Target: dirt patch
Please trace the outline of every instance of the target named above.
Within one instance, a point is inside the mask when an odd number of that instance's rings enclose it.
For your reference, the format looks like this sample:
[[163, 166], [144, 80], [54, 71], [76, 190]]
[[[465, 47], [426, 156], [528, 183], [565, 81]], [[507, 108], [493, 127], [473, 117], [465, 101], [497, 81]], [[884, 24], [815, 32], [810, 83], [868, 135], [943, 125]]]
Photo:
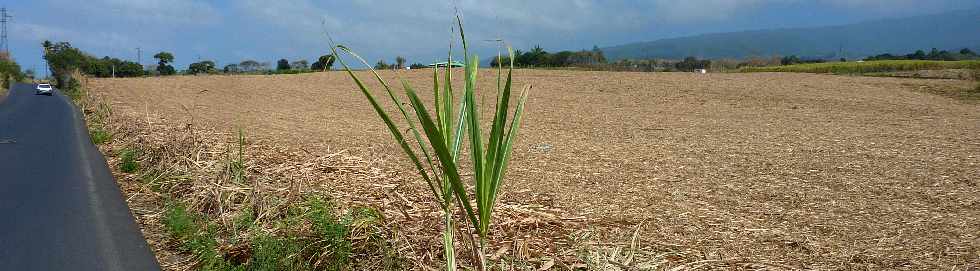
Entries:
[[[515, 75], [517, 86], [533, 83], [523, 128], [500, 199], [502, 211], [495, 242], [509, 254], [554, 257], [591, 258], [604, 247], [636, 247], [645, 252], [646, 261], [679, 264], [729, 266], [760, 264], [818, 269], [957, 269], [980, 262], [980, 141], [980, 106], [917, 90], [912, 84], [925, 84], [934, 89], [968, 89], [972, 82], [776, 73], [720, 74], [586, 72], [519, 70]], [[347, 75], [337, 72], [274, 76], [190, 76], [140, 79], [102, 79], [89, 81], [90, 91], [105, 99], [117, 113], [148, 122], [232, 133], [237, 127], [271, 147], [291, 149], [302, 156], [282, 156], [295, 167], [272, 167], [308, 181], [310, 189], [382, 207], [407, 233], [422, 242], [419, 251], [437, 248], [436, 232], [437, 210], [382, 124]], [[357, 158], [367, 179], [309, 173], [303, 163], [336, 154]], [[386, 79], [403, 78], [420, 90], [432, 89], [431, 70], [384, 72]], [[495, 74], [485, 70], [478, 89], [493, 90]], [[592, 252], [581, 252], [575, 241], [585, 240]]]

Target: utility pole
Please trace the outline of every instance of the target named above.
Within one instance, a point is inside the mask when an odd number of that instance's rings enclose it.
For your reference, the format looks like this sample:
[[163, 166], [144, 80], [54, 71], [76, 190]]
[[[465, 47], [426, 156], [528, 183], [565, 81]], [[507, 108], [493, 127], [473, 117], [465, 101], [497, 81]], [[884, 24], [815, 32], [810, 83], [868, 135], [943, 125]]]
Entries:
[[8, 39], [7, 24], [12, 17], [7, 13], [7, 9], [4, 7], [0, 9], [0, 48], [5, 53], [9, 55], [9, 48]]

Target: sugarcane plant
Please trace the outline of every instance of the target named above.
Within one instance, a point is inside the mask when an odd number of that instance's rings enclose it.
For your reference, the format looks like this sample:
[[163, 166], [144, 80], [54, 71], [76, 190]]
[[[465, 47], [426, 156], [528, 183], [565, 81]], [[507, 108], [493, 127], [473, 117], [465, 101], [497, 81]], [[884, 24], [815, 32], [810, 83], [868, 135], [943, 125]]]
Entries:
[[[443, 212], [443, 237], [444, 257], [447, 270], [456, 270], [455, 232], [454, 210], [462, 210], [464, 220], [469, 222], [464, 238], [469, 241], [473, 250], [473, 261], [477, 263], [480, 270], [487, 270], [486, 254], [494, 204], [504, 179], [513, 144], [518, 133], [524, 106], [530, 89], [529, 85], [524, 87], [510, 118], [513, 63], [514, 51], [508, 47], [510, 66], [507, 71], [505, 80], [501, 83], [502, 69], [498, 64], [498, 72], [495, 110], [489, 133], [484, 136], [475, 96], [479, 57], [469, 53], [461, 18], [457, 14], [456, 19], [462, 44], [465, 66], [463, 95], [457, 103], [452, 84], [452, 45], [450, 47], [441, 88], [438, 66], [433, 69], [434, 117], [413, 88], [405, 81], [401, 82], [414, 115], [407, 110], [390, 85], [362, 58], [344, 45], [331, 46], [334, 56], [341, 50], [365, 65], [384, 89], [388, 97], [408, 126], [407, 131], [417, 144], [411, 144], [391, 116], [365, 84], [342, 58], [337, 59], [359, 88], [428, 186]], [[470, 151], [472, 191], [464, 184], [459, 159], [464, 136], [468, 141]], [[498, 53], [498, 63], [502, 60]]]

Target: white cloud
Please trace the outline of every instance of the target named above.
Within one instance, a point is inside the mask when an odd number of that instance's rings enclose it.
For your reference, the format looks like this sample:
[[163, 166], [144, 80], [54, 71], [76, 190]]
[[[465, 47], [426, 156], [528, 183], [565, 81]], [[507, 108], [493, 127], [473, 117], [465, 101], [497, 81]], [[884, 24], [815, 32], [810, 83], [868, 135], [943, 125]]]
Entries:
[[243, 15], [250, 16], [268, 23], [279, 25], [285, 27], [301, 29], [318, 29], [325, 25], [329, 27], [334, 27], [340, 24], [334, 17], [328, 15], [327, 11], [317, 6], [312, 2], [308, 0], [282, 1], [272, 2], [261, 0], [242, 0], [234, 3], [238, 9], [244, 13]]
[[201, 25], [214, 24], [220, 22], [222, 17], [216, 8], [211, 5], [209, 1], [185, 0], [97, 0], [81, 1], [53, 0], [54, 4], [79, 11], [78, 14], [88, 17], [92, 20], [119, 20], [121, 17], [123, 22], [134, 23], [162, 24], [171, 25], [177, 24], [188, 25]]
[[76, 46], [81, 46], [89, 48], [98, 48], [104, 50], [110, 50], [129, 49], [135, 47], [136, 43], [126, 35], [112, 32], [89, 31], [91, 32], [74, 31], [63, 28], [43, 25], [28, 23], [11, 24], [11, 36], [17, 37], [18, 40], [25, 40], [31, 42], [37, 42], [38, 46], [42, 40], [61, 41], [69, 41]]
[[776, 0], [775, 1], [757, 0], [701, 0], [699, 1], [655, 1], [652, 8], [656, 17], [659, 21], [674, 23], [679, 23], [705, 21], [721, 21], [726, 20], [742, 12], [763, 6], [764, 2], [788, 2]]

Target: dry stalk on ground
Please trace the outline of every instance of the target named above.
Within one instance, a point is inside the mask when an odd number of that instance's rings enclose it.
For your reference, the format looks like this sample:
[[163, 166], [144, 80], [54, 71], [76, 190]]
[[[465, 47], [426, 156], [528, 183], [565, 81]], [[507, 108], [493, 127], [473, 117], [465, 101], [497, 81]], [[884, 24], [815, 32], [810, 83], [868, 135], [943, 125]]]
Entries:
[[[635, 266], [665, 262], [658, 267], [743, 266], [745, 260], [761, 265], [783, 265], [813, 269], [963, 269], [980, 263], [980, 195], [976, 194], [980, 172], [980, 111], [977, 104], [950, 93], [975, 88], [975, 81], [935, 80], [774, 73], [746, 74], [630, 73], [517, 70], [514, 77], [532, 79], [539, 91], [528, 103], [524, 144], [515, 146], [513, 180], [504, 185], [491, 254], [504, 261], [524, 258], [532, 269], [554, 260], [554, 269], [585, 264], [588, 257], [624, 264], [631, 249]], [[438, 266], [437, 226], [423, 223], [438, 218], [438, 207], [433, 203], [391, 139], [344, 73], [327, 72], [310, 74], [273, 76], [194, 76], [93, 80], [89, 89], [113, 108], [114, 126], [132, 126], [132, 135], [119, 134], [105, 150], [115, 165], [115, 151], [142, 136], [146, 146], [160, 146], [178, 136], [197, 137], [199, 148], [182, 165], [202, 178], [198, 187], [216, 186], [222, 155], [233, 141], [237, 127], [244, 127], [249, 141], [248, 168], [268, 200], [259, 208], [266, 210], [280, 203], [276, 197], [298, 197], [294, 191], [329, 194], [343, 206], [373, 206], [384, 213], [386, 225], [397, 233], [398, 249], [416, 266]], [[169, 258], [164, 236], [151, 224], [160, 210], [146, 207], [164, 201], [130, 175], [120, 174], [118, 178], [151, 243], [158, 247], [158, 257]], [[383, 71], [383, 77], [403, 77], [420, 90], [431, 89], [431, 71]], [[234, 194], [243, 199], [245, 193], [212, 189], [212, 194]], [[495, 81], [482, 80], [478, 89], [494, 89]], [[241, 208], [236, 203], [224, 203], [221, 210]], [[555, 97], [553, 102], [541, 102], [537, 97]]]

